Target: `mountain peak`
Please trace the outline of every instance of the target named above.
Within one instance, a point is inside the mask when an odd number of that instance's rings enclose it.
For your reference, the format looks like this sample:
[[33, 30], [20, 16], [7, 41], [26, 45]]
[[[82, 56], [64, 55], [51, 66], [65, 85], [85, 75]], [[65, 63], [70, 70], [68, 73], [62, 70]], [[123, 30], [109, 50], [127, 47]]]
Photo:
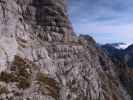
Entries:
[[127, 43], [119, 42], [117, 43], [108, 43], [103, 45], [113, 47], [115, 48], [118, 49], [126, 49], [129, 45]]

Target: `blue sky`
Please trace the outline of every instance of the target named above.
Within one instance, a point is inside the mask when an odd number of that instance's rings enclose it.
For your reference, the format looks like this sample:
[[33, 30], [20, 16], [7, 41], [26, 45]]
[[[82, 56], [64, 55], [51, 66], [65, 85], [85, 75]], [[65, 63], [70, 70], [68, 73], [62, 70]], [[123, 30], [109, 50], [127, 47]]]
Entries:
[[121, 42], [125, 42], [129, 44], [133, 43], [133, 0], [69, 0], [69, 15], [73, 25], [76, 33], [81, 34], [88, 34], [92, 36], [96, 39], [97, 42], [102, 43]]

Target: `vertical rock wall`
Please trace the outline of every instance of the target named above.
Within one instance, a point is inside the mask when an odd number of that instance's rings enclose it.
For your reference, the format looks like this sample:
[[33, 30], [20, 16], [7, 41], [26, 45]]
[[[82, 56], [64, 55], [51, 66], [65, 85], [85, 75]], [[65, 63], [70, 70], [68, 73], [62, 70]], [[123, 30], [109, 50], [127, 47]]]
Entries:
[[[65, 1], [63, 0], [57, 0], [59, 1], [51, 0], [11, 0], [13, 1], [7, 0], [1, 0], [0, 3], [0, 14], [0, 25], [1, 25], [0, 29], [0, 33], [12, 36], [15, 35], [19, 37], [24, 37], [25, 35], [25, 39], [27, 37], [34, 38], [35, 35], [43, 40], [50, 41], [63, 41], [64, 39], [64, 35], [69, 34], [71, 34], [73, 31], [70, 22], [69, 22], [66, 8]], [[28, 36], [29, 35], [31, 36]]]
[[[101, 51], [97, 48], [95, 42], [91, 37], [87, 36], [76, 37], [73, 33], [71, 25], [68, 18], [66, 6], [66, 0], [0, 0], [0, 100], [131, 100], [130, 97], [122, 86], [114, 70], [114, 66], [115, 67], [108, 57]], [[77, 42], [73, 42], [74, 37], [79, 40]]]

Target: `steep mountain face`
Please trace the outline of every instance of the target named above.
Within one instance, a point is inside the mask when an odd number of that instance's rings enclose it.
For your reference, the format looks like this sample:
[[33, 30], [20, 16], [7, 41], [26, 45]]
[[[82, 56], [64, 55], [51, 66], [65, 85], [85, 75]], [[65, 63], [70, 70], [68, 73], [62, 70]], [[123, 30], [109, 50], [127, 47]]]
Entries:
[[2, 0], [0, 1], [1, 7], [1, 28], [0, 33], [5, 35], [5, 32], [7, 36], [14, 36], [14, 35], [19, 38], [23, 38], [22, 37], [27, 40], [31, 37], [33, 38], [36, 36], [42, 39], [49, 41], [59, 41], [63, 40], [63, 36], [67, 33], [67, 34], [71, 34], [72, 32], [72, 28], [67, 16], [65, 4], [64, 5], [65, 1], [63, 0], [59, 0], [59, 2], [55, 2], [52, 0], [11, 0], [13, 1], [7, 0]]
[[119, 44], [104, 44], [106, 45], [101, 45], [101, 48], [103, 48], [105, 52], [106, 52], [109, 57], [114, 58], [118, 58], [116, 57], [123, 58], [124, 52], [124, 50], [123, 49], [119, 49], [117, 48]]
[[129, 45], [128, 47], [124, 49], [120, 49], [116, 47], [116, 44], [115, 46], [111, 44], [106, 44], [101, 46], [110, 57], [114, 59], [115, 58], [120, 59], [118, 60], [123, 60], [120, 62], [125, 62], [128, 66], [128, 67], [132, 68], [133, 66], [133, 61], [132, 63], [133, 59], [133, 45]]
[[124, 58], [129, 67], [133, 68], [133, 45], [130, 45], [129, 47], [125, 49], [125, 51]]
[[133, 85], [133, 79], [132, 77], [133, 73], [132, 75], [133, 71], [132, 66], [133, 66], [132, 61], [133, 57], [132, 59], [133, 56], [132, 51], [133, 50], [132, 45], [125, 49], [118, 49], [110, 44], [106, 44], [106, 45], [101, 46], [106, 53], [111, 59], [113, 63], [117, 66], [116, 69], [121, 82], [123, 85], [125, 87], [132, 97], [133, 97], [133, 93], [132, 89], [133, 91], [133, 87], [132, 83]]
[[115, 71], [116, 67], [101, 49], [98, 49], [94, 40], [89, 36], [83, 36], [77, 37], [73, 32], [73, 30], [68, 18], [66, 6], [66, 0], [0, 0], [0, 64], [0, 99], [3, 100], [131, 100], [131, 99], [127, 92], [120, 82], [117, 71]]

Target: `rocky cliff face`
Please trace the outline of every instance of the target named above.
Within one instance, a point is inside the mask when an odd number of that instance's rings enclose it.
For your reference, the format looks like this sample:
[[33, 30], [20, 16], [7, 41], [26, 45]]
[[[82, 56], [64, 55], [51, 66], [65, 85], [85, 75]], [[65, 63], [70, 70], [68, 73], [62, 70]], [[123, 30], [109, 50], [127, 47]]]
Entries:
[[1, 9], [1, 13], [0, 18], [1, 16], [0, 23], [1, 21], [0, 33], [9, 36], [14, 36], [25, 39], [26, 40], [32, 37], [33, 39], [36, 36], [44, 40], [51, 41], [62, 41], [65, 34], [71, 34], [73, 30], [72, 29], [70, 22], [68, 21], [68, 17], [66, 12], [65, 1], [63, 0], [56, 1], [50, 0], [11, 0], [13, 1], [7, 0], [2, 0], [0, 1]]
[[0, 99], [3, 100], [131, 100], [125, 89], [123, 88], [115, 71], [115, 66], [101, 49], [96, 48], [95, 41], [91, 37], [87, 36], [82, 36], [78, 37], [74, 34], [70, 21], [69, 23], [66, 7], [66, 0], [0, 0], [0, 64]]

